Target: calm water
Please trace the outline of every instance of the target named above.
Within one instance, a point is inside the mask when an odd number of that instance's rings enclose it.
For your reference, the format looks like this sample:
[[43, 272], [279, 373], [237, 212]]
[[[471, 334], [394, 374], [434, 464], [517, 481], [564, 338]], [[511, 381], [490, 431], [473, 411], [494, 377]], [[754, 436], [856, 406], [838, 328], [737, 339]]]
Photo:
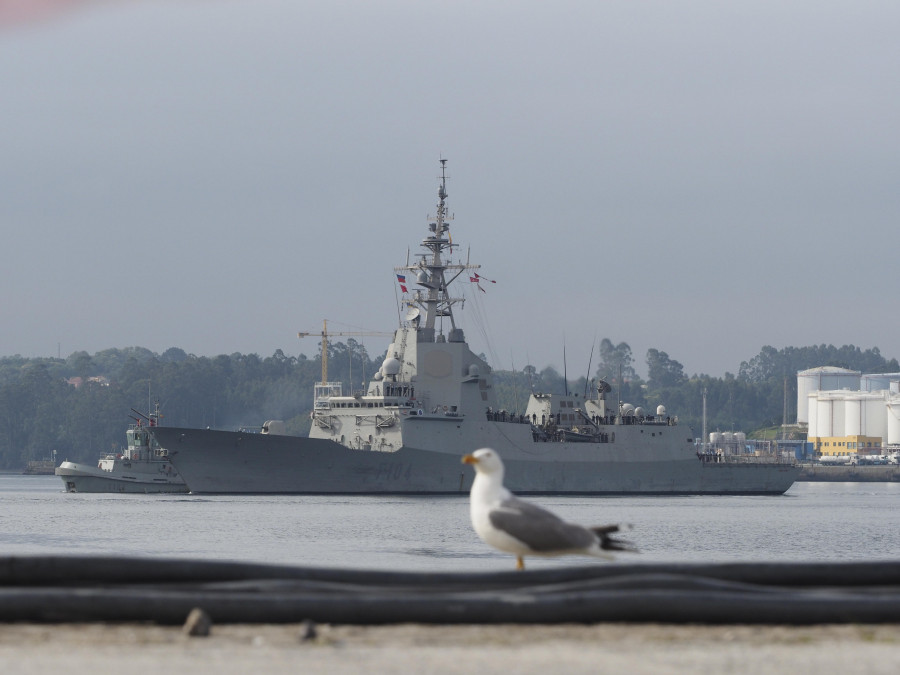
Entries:
[[[56, 476], [0, 475], [0, 555], [25, 554], [84, 555], [94, 554], [252, 561], [330, 567], [409, 570], [483, 571], [513, 568], [512, 558], [489, 549], [477, 539], [469, 524], [467, 497], [368, 497], [121, 495], [66, 494]], [[883, 560], [900, 558], [900, 530], [896, 508], [900, 501], [900, 483], [797, 483], [782, 497], [536, 497], [531, 500], [581, 524], [632, 523], [629, 537], [642, 551], [641, 555], [619, 557], [639, 562], [816, 561]], [[528, 568], [590, 564], [589, 558], [529, 559]]]

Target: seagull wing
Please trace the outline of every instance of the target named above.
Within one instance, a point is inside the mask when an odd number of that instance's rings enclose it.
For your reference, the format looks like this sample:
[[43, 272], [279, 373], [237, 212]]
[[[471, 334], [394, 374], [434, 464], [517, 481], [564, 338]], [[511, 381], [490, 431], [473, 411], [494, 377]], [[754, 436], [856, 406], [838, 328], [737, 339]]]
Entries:
[[597, 535], [584, 527], [564, 521], [551, 512], [511, 495], [488, 513], [491, 525], [526, 545], [534, 552], [547, 553], [588, 549], [597, 539]]

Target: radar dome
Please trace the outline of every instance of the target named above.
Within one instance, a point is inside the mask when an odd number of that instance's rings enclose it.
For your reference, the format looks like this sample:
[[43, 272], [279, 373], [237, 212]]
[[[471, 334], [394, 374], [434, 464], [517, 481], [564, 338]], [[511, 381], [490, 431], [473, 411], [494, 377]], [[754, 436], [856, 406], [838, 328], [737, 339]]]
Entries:
[[623, 416], [632, 416], [635, 410], [633, 405], [629, 403], [625, 403], [622, 407], [622, 412]]
[[383, 379], [383, 375], [381, 371], [380, 370], [373, 375], [373, 379], [377, 381], [381, 381]]
[[384, 360], [381, 370], [384, 375], [387, 376], [397, 375], [400, 371], [401, 365], [400, 361], [395, 358], [391, 357]]
[[643, 408], [641, 407], [636, 407], [634, 411], [635, 416], [639, 417], [643, 417], [645, 412]]
[[656, 412], [657, 416], [661, 417], [666, 415], [666, 409], [664, 405], [659, 405], [657, 408]]

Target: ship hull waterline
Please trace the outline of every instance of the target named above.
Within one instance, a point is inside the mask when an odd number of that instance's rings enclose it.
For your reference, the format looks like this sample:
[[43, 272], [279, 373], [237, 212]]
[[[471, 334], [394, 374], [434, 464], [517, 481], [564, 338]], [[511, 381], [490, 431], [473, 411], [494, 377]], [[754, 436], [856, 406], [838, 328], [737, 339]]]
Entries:
[[65, 461], [61, 466], [56, 468], [55, 475], [61, 478], [66, 491], [76, 493], [110, 493], [131, 494], [186, 493], [190, 490], [180, 479], [160, 478], [150, 475], [132, 474], [121, 472], [115, 473], [89, 466]]
[[[393, 452], [355, 450], [330, 440], [201, 429], [161, 427], [154, 430], [157, 440], [168, 448], [170, 460], [195, 494], [466, 494], [471, 487], [474, 473], [461, 463], [461, 457], [476, 448], [460, 447], [456, 453], [404, 446]], [[649, 461], [630, 461], [617, 456], [605, 460], [592, 455], [600, 454], [600, 448], [543, 443], [527, 452], [504, 451], [507, 487], [520, 494], [647, 495], [781, 495], [789, 489], [797, 477], [798, 468], [789, 464], [763, 463], [705, 463], [693, 454]]]

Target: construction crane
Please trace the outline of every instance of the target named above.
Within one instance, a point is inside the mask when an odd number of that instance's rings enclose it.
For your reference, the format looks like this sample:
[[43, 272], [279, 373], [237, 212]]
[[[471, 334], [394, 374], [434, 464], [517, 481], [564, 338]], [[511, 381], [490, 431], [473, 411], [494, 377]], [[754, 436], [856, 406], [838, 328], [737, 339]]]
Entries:
[[298, 338], [302, 338], [312, 336], [319, 336], [322, 340], [321, 350], [322, 372], [322, 384], [327, 384], [328, 344], [328, 336], [392, 336], [395, 334], [391, 332], [363, 331], [349, 332], [333, 332], [329, 333], [327, 329], [327, 319], [323, 321], [323, 328], [321, 333], [305, 332], [298, 332]]

